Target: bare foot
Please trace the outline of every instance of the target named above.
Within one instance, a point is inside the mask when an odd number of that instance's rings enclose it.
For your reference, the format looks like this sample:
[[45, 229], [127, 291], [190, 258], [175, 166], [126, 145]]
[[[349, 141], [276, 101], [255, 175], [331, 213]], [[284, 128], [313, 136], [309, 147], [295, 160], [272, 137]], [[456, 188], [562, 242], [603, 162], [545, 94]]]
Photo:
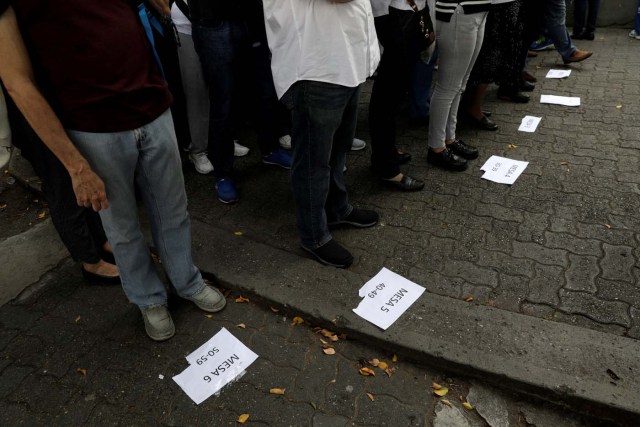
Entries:
[[105, 251], [109, 253], [113, 254], [113, 249], [111, 245], [107, 240], [103, 245], [102, 248]]
[[106, 262], [101, 260], [96, 263], [82, 263], [84, 269], [88, 272], [107, 277], [119, 277], [119, 270], [117, 266]]

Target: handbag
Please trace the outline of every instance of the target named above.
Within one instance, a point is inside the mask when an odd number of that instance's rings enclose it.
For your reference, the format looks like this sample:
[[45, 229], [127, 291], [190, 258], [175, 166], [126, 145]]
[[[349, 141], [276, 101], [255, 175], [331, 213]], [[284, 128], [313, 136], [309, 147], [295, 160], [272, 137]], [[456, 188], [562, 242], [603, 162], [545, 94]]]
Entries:
[[415, 0], [407, 0], [407, 1], [412, 9], [419, 17], [419, 19], [415, 21], [417, 24], [415, 30], [417, 41], [420, 52], [427, 50], [435, 41], [435, 35], [434, 26], [429, 11], [428, 5], [425, 5], [425, 9], [419, 10]]

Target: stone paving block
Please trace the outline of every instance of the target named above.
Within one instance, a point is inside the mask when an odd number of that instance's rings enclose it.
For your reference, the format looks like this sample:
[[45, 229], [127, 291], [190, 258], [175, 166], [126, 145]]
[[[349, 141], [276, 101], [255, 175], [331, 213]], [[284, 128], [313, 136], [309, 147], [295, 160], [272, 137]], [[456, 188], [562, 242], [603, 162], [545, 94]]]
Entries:
[[600, 267], [602, 270], [602, 277], [605, 279], [622, 281], [634, 283], [635, 279], [632, 272], [635, 264], [635, 260], [632, 254], [632, 248], [624, 246], [614, 246], [604, 243], [603, 248], [605, 253], [604, 257], [600, 262]]
[[613, 301], [604, 301], [592, 295], [581, 292], [573, 292], [562, 289], [559, 293], [560, 300], [559, 309], [566, 313], [579, 314], [590, 318], [598, 322], [608, 324], [616, 324], [629, 328], [631, 325], [631, 320], [628, 313], [629, 307], [628, 303]]
[[389, 396], [381, 395], [375, 397], [375, 401], [371, 401], [367, 395], [363, 393], [357, 397], [357, 402], [358, 410], [354, 421], [356, 425], [379, 426], [422, 426], [426, 424], [426, 407], [412, 406], [403, 405], [395, 399]]
[[72, 398], [63, 405], [55, 412], [50, 414], [50, 423], [53, 425], [72, 425], [76, 426], [83, 425], [87, 425], [88, 420], [95, 407], [99, 404], [94, 396], [87, 396], [77, 392]]
[[350, 419], [356, 415], [356, 397], [365, 391], [367, 384], [366, 378], [359, 374], [359, 364], [353, 362], [342, 360], [338, 360], [335, 382], [330, 383], [326, 388], [325, 393], [325, 401], [323, 405], [318, 405], [319, 409], [326, 412], [346, 417]]
[[[545, 246], [553, 248], [566, 250], [574, 254], [583, 255], [591, 255], [597, 257], [602, 256], [601, 242], [597, 240], [578, 238], [570, 234], [550, 232], [545, 232]], [[572, 257], [570, 253], [568, 257]]]
[[345, 427], [351, 424], [348, 418], [340, 416], [324, 414], [322, 413], [316, 412], [313, 416], [311, 424], [311, 427]]
[[519, 224], [511, 221], [506, 221], [494, 220], [493, 225], [493, 229], [491, 233], [487, 234], [485, 242], [485, 246], [488, 250], [509, 253], [512, 251], [512, 240], [514, 235], [517, 235]]
[[568, 254], [570, 266], [565, 273], [565, 277], [566, 283], [565, 288], [569, 290], [578, 291], [583, 291], [592, 293], [596, 292], [597, 288], [595, 281], [596, 277], [600, 274], [600, 270], [598, 267], [598, 258], [594, 257]]
[[613, 281], [600, 278], [596, 280], [596, 285], [598, 290], [596, 295], [604, 300], [613, 301], [620, 301], [625, 302], [634, 307], [640, 308], [640, 288], [636, 282], [632, 283], [627, 283], [620, 281]]
[[632, 327], [627, 331], [628, 336], [633, 338], [640, 339], [640, 309], [634, 307], [630, 307], [630, 315], [632, 322]]
[[37, 413], [41, 413], [62, 406], [70, 399], [74, 392], [74, 390], [59, 384], [57, 380], [49, 376], [35, 375], [30, 375], [23, 380], [18, 388], [7, 397], [7, 401], [26, 404], [31, 410]]
[[435, 271], [424, 270], [415, 267], [410, 270], [409, 278], [427, 289], [427, 291], [441, 295], [457, 298], [461, 298], [462, 287], [464, 280], [457, 278], [449, 278]]
[[522, 258], [516, 258], [502, 252], [494, 251], [478, 250], [478, 264], [482, 266], [492, 267], [502, 273], [532, 277], [534, 273], [533, 267], [534, 261], [530, 259]]
[[512, 240], [515, 235], [518, 240], [525, 242], [543, 243], [544, 241], [545, 232], [549, 225], [549, 216], [545, 213], [523, 212], [524, 220], [520, 223], [516, 234], [512, 235]]
[[558, 291], [565, 285], [562, 268], [549, 266], [542, 265], [536, 265], [535, 270], [535, 277], [529, 283], [529, 293], [526, 301], [541, 304], [547, 304], [556, 307], [559, 302], [559, 298]]
[[528, 278], [524, 278], [521, 276], [513, 276], [501, 273], [499, 276], [499, 285], [490, 292], [490, 304], [510, 311], [519, 312], [521, 303], [524, 301], [529, 292]]
[[492, 288], [496, 287], [498, 284], [498, 273], [493, 269], [481, 267], [467, 261], [461, 261], [454, 259], [452, 259], [440, 267], [440, 271], [443, 275], [451, 277], [457, 277], [463, 280], [474, 284], [486, 286]]
[[557, 265], [565, 268], [568, 264], [567, 255], [567, 250], [553, 249], [535, 243], [514, 241], [513, 244], [513, 256], [519, 258], [526, 258], [534, 260], [539, 263], [547, 265]]

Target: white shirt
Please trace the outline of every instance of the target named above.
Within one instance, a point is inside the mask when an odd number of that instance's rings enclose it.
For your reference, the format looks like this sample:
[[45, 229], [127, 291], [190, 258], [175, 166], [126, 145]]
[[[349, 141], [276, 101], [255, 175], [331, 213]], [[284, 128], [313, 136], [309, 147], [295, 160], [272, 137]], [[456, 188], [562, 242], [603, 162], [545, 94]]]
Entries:
[[[400, 10], [412, 10], [407, 0], [370, 0], [372, 5], [373, 15], [375, 17], [383, 16], [388, 14], [388, 9], [390, 6]], [[419, 10], [425, 9], [426, 0], [414, 0]]]
[[178, 32], [182, 34], [192, 35], [192, 25], [190, 21], [182, 12], [174, 2], [171, 8], [171, 17]]
[[267, 35], [272, 57], [271, 64], [275, 87], [279, 98], [296, 82], [302, 80], [311, 80], [351, 87], [356, 87], [365, 81], [376, 70], [380, 57], [380, 53], [372, 15], [370, 0], [355, 0], [345, 3], [334, 3], [327, 0], [263, 0]]

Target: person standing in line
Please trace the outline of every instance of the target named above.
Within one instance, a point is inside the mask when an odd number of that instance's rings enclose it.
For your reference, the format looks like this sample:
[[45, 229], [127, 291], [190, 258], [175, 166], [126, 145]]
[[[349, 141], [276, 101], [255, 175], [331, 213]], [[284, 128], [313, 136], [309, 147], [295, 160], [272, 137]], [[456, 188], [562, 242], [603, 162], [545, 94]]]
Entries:
[[592, 52], [588, 51], [584, 51], [576, 48], [571, 39], [566, 27], [566, 5], [565, 0], [545, 0], [544, 24], [546, 35], [550, 38], [559, 54], [560, 54], [565, 64], [581, 62], [592, 56]]
[[574, 14], [573, 33], [570, 38], [580, 40], [594, 40], [597, 20], [600, 4], [600, 0], [575, 0], [574, 7]]
[[438, 80], [432, 97], [428, 143], [427, 161], [431, 164], [452, 171], [464, 171], [468, 167], [467, 160], [478, 158], [478, 151], [475, 147], [468, 145], [456, 137], [457, 115], [461, 97], [474, 64], [482, 46], [485, 25], [490, 2], [485, 0], [436, 0], [437, 39], [439, 56]]
[[635, 28], [629, 33], [629, 37], [634, 38], [638, 40], [640, 40], [640, 0], [638, 0], [637, 6], [636, 9], [635, 24]]
[[[95, 3], [78, 0], [51, 0], [45, 6], [37, 0], [0, 0], [0, 77], [8, 92], [37, 134], [63, 165], [69, 174], [78, 205], [98, 211], [119, 268], [123, 288], [129, 300], [140, 309], [148, 336], [155, 341], [169, 340], [175, 333], [175, 327], [167, 307], [167, 289], [158, 276], [140, 225], [136, 197], [138, 191], [147, 210], [154, 242], [167, 275], [178, 295], [205, 311], [218, 312], [226, 306], [226, 300], [218, 290], [205, 284], [199, 270], [192, 262], [190, 223], [178, 145], [169, 107], [172, 97], [153, 57], [153, 52], [137, 13], [128, 0], [116, 0]], [[163, 16], [171, 14], [167, 3], [163, 0], [148, 0]]]
[[346, 155], [352, 144], [357, 121], [358, 100], [362, 83], [376, 70], [380, 55], [373, 19], [370, 0], [264, 0], [264, 14], [268, 41], [272, 54], [271, 66], [278, 98], [291, 110], [292, 118], [293, 165], [291, 173], [293, 193], [296, 204], [297, 225], [302, 247], [322, 263], [341, 268], [349, 267], [353, 261], [351, 253], [332, 238], [328, 227], [346, 225], [362, 228], [374, 226], [378, 221], [378, 214], [374, 211], [356, 208], [349, 202], [344, 180]]

